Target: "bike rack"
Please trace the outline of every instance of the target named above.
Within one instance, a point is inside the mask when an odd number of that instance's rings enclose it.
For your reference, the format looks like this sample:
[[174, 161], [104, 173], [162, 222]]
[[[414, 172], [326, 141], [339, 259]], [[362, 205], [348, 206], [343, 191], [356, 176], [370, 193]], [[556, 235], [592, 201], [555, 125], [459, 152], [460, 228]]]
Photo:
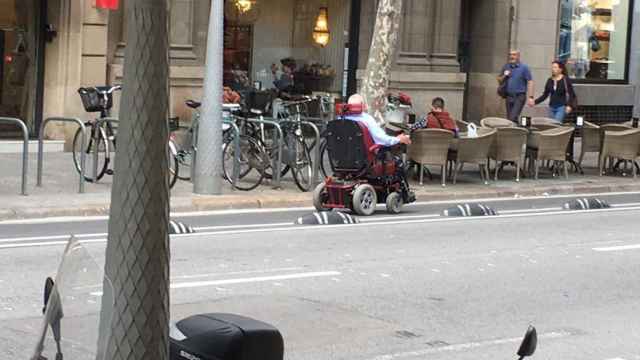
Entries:
[[[97, 180], [98, 164], [98, 155], [99, 157], [98, 149], [99, 147], [97, 143], [93, 152], [93, 161], [94, 159], [93, 166], [93, 173], [92, 175], [94, 183], [97, 183], [98, 179]], [[99, 129], [102, 127], [103, 123], [119, 123], [119, 122], [118, 118], [110, 117], [104, 117], [106, 118], [102, 118], [96, 119], [96, 128]], [[110, 141], [107, 139], [105, 139], [105, 141]]]
[[251, 118], [247, 118], [246, 121], [261, 124], [265, 124], [274, 126], [278, 135], [277, 143], [278, 149], [278, 154], [277, 159], [273, 159], [273, 165], [272, 163], [273, 171], [273, 177], [274, 183], [273, 187], [276, 189], [280, 189], [281, 187], [280, 171], [282, 162], [282, 150], [283, 152], [282, 143], [282, 139], [284, 138], [282, 129], [280, 125], [277, 121], [267, 120], [263, 118], [259, 119]]
[[21, 129], [23, 136], [22, 168], [21, 194], [22, 195], [27, 196], [27, 182], [28, 160], [28, 156], [29, 150], [28, 146], [29, 138], [29, 134], [28, 129], [25, 124], [22, 120], [16, 118], [0, 117], [0, 123], [12, 123], [17, 125]]
[[[320, 131], [317, 125], [309, 121], [302, 121], [301, 119], [300, 124], [305, 125], [309, 127], [314, 131], [315, 135], [315, 139], [310, 148], [314, 150], [312, 172], [312, 187], [316, 187], [319, 182], [318, 180], [320, 161], [321, 161], [320, 156]], [[281, 122], [290, 123], [297, 123], [293, 120], [284, 120]]]
[[231, 181], [234, 186], [238, 180], [239, 176], [240, 168], [240, 163], [239, 158], [241, 149], [240, 148], [240, 132], [239, 128], [235, 122], [228, 120], [223, 120], [223, 123], [230, 125], [233, 130], [235, 134], [234, 139], [235, 154], [234, 161], [233, 172]]
[[[77, 123], [82, 131], [82, 149], [85, 149], [87, 139], [86, 128], [84, 124], [79, 118], [50, 117], [44, 120], [41, 125], [39, 130], [38, 145], [37, 170], [37, 186], [42, 187], [43, 157], [43, 150], [44, 130], [47, 124], [54, 121], [59, 122]], [[85, 153], [83, 150], [80, 157], [81, 167], [79, 183], [79, 193], [84, 193], [85, 191], [84, 185], [85, 179]]]

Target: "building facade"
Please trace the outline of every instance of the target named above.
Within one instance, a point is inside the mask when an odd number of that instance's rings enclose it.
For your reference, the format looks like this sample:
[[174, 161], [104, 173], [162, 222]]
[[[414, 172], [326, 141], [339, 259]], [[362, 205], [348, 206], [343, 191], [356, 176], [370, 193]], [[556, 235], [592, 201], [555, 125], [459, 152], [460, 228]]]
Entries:
[[[640, 88], [640, 0], [404, 0], [404, 14], [391, 75], [390, 90], [406, 92], [413, 97], [416, 112], [423, 115], [431, 98], [437, 96], [445, 98], [449, 110], [455, 117], [475, 122], [486, 116], [504, 116], [504, 106], [496, 94], [496, 75], [505, 61], [510, 47], [521, 50], [523, 60], [531, 66], [538, 94], [549, 73], [550, 62], [557, 58], [565, 60], [576, 83], [581, 112], [594, 121], [622, 121], [639, 114]], [[77, 91], [78, 87], [120, 83], [122, 77], [126, 27], [124, 21], [125, 0], [119, 0], [116, 10], [98, 9], [93, 0], [0, 0], [0, 48], [4, 57], [0, 72], [0, 116], [15, 116], [25, 119], [34, 134], [41, 119], [49, 116], [90, 117], [83, 109]], [[355, 91], [366, 64], [374, 26], [377, 0], [245, 0], [225, 0], [225, 83], [240, 86], [270, 88], [283, 71], [281, 59], [294, 59], [308, 90], [334, 93], [337, 97]], [[188, 98], [201, 98], [210, 0], [170, 0], [171, 115], [189, 120], [190, 113], [183, 103]], [[320, 8], [327, 8], [330, 39], [324, 48], [315, 42], [313, 34]], [[69, 139], [74, 130], [71, 126], [52, 124], [47, 131], [48, 137]], [[531, 114], [543, 114], [544, 106], [525, 110]], [[5, 127], [0, 134], [11, 134]]]

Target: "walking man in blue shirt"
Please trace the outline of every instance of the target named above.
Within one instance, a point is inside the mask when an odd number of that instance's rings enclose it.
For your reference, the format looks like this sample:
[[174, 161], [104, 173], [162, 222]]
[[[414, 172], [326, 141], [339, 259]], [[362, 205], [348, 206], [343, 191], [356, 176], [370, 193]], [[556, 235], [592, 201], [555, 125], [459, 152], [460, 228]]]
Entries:
[[511, 50], [509, 56], [509, 62], [502, 69], [501, 73], [498, 77], [498, 82], [501, 84], [506, 81], [506, 100], [507, 119], [517, 123], [526, 102], [530, 106], [534, 106], [534, 85], [531, 73], [529, 67], [525, 64], [520, 62], [520, 51], [516, 50]]

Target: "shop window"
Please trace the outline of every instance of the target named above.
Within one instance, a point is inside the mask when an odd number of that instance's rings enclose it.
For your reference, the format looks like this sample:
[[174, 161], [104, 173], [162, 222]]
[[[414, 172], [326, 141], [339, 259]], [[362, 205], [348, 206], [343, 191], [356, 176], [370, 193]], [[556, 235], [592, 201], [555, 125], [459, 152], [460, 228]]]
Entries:
[[630, 4], [633, 0], [560, 0], [560, 29], [558, 47], [558, 58], [566, 63], [569, 74], [572, 78], [589, 82], [601, 82], [616, 81], [621, 82], [627, 80], [630, 18]]
[[224, 35], [224, 84], [235, 90], [241, 90], [251, 87], [250, 79], [252, 60], [252, 25], [235, 25], [225, 24]]

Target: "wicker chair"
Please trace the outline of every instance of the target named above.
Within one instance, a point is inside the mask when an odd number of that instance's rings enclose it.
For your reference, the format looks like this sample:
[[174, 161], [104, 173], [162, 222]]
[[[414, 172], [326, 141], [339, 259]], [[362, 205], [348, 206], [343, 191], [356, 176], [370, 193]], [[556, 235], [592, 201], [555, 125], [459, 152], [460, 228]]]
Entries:
[[[633, 162], [638, 156], [640, 148], [640, 129], [631, 129], [623, 131], [606, 131], [604, 132], [602, 148], [599, 159], [599, 165], [600, 177], [603, 173], [604, 161], [607, 157]], [[636, 178], [637, 174], [635, 166], [632, 166], [633, 170], [633, 177]]]
[[494, 117], [489, 117], [481, 120], [481, 125], [482, 127], [493, 128], [514, 127], [517, 125], [511, 121], [507, 119]]
[[489, 173], [487, 162], [490, 149], [494, 141], [497, 129], [480, 128], [478, 131], [478, 136], [474, 138], [463, 137], [458, 140], [457, 150], [450, 153], [449, 160], [453, 162], [453, 184], [456, 184], [458, 171], [461, 171], [465, 163], [479, 164], [480, 169], [481, 179], [488, 185]]
[[[604, 134], [607, 131], [614, 132], [618, 132], [633, 129], [631, 124], [621, 123], [607, 123], [600, 125], [600, 150], [603, 144]], [[614, 165], [612, 160], [609, 165], [612, 171]], [[600, 157], [598, 157], [598, 168], [600, 168]], [[606, 168], [607, 164], [606, 163], [602, 165]], [[613, 159], [609, 157], [605, 157], [605, 159]]]
[[489, 158], [496, 161], [495, 180], [497, 182], [499, 172], [504, 162], [516, 163], [516, 182], [520, 182], [520, 169], [522, 165], [522, 150], [527, 141], [528, 132], [526, 129], [514, 127], [508, 127], [506, 128], [498, 128], [495, 141], [489, 152]]
[[601, 131], [599, 126], [587, 121], [584, 121], [581, 138], [581, 149], [579, 157], [578, 163], [581, 167], [585, 153], [590, 152], [600, 152], [601, 147], [602, 143], [601, 136]]
[[531, 161], [535, 161], [535, 179], [538, 179], [540, 161], [549, 160], [563, 163], [565, 178], [568, 178], [567, 161], [567, 148], [574, 129], [573, 127], [560, 127], [538, 132], [534, 132], [532, 136], [535, 147], [529, 147], [527, 150], [527, 156], [530, 162], [530, 168], [532, 164]]
[[543, 131], [555, 128], [561, 127], [561, 124], [552, 119], [544, 117], [533, 117], [531, 120], [531, 126], [537, 130], [542, 131]]
[[411, 135], [412, 144], [408, 147], [408, 158], [412, 160], [420, 165], [420, 185], [423, 185], [424, 165], [437, 165], [441, 166], [442, 172], [442, 186], [446, 186], [446, 168], [449, 145], [453, 137], [453, 132], [441, 129], [422, 129], [413, 132]]

